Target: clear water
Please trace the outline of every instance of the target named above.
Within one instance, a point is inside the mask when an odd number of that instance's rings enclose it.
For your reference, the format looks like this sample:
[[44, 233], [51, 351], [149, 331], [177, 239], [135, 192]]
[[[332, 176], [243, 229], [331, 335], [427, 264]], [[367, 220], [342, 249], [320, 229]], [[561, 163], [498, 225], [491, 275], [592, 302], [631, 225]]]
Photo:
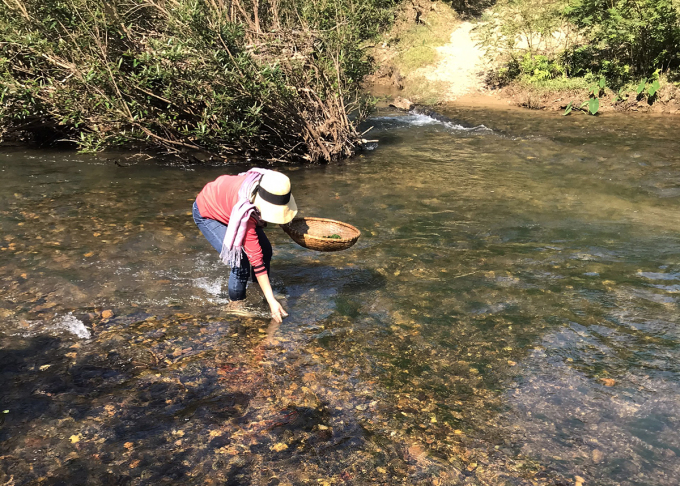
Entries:
[[[273, 281], [291, 315], [278, 329], [263, 318], [242, 318], [224, 314], [227, 271], [190, 219], [191, 201], [204, 184], [223, 173], [239, 173], [243, 166], [180, 169], [125, 154], [90, 155], [6, 148], [0, 155], [0, 484], [573, 484], [579, 475], [587, 484], [676, 485], [680, 478], [680, 326], [680, 152], [677, 137], [680, 119], [643, 116], [564, 117], [542, 113], [458, 108], [446, 123], [424, 116], [382, 112], [369, 122], [379, 147], [344, 163], [327, 167], [286, 167], [301, 213], [348, 221], [363, 230], [361, 240], [349, 251], [326, 255], [299, 248], [276, 226], [266, 230], [274, 246]], [[252, 305], [262, 307], [254, 287], [248, 295]]]

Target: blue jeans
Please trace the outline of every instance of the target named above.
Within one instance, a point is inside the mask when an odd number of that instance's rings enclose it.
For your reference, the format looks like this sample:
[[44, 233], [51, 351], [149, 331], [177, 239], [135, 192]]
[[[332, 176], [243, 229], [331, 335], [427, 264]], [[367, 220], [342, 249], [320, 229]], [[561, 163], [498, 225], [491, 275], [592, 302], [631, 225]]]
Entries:
[[[228, 285], [228, 293], [231, 301], [244, 300], [246, 297], [246, 288], [248, 280], [252, 275], [252, 280], [256, 282], [256, 279], [246, 255], [242, 252], [240, 266], [231, 269]], [[213, 247], [219, 252], [221, 252], [223, 240], [228, 226], [214, 219], [202, 217], [195, 201], [193, 207], [193, 217], [194, 221], [202, 233]], [[268, 275], [270, 270], [270, 265], [273, 252], [272, 247], [263, 229], [258, 226], [256, 231], [263, 254], [264, 264]]]

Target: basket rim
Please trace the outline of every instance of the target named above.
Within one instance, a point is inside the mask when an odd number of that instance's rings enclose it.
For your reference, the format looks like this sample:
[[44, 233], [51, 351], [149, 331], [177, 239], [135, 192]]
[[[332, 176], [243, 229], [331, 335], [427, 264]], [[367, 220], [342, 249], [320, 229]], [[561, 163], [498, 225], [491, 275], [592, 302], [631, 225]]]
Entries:
[[[361, 234], [360, 230], [351, 224], [340, 221], [327, 218], [313, 217], [296, 217], [288, 223], [281, 225], [290, 231], [299, 235], [328, 243], [345, 243], [350, 242], [359, 238]], [[325, 222], [332, 222], [346, 227], [356, 231], [356, 235], [350, 238], [331, 239], [315, 236], [308, 233], [302, 233], [291, 228], [290, 224], [297, 220], [311, 220]]]

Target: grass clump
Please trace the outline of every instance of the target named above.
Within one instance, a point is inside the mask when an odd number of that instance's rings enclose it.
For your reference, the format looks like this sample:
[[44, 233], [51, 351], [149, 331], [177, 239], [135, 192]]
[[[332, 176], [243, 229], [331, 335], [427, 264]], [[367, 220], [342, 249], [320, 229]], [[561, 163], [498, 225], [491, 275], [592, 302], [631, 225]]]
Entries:
[[521, 87], [531, 88], [540, 91], [551, 92], [570, 91], [587, 90], [591, 88], [592, 82], [588, 77], [580, 77], [572, 78], [562, 77], [543, 79], [539, 80], [527, 76], [519, 78], [518, 83]]
[[418, 69], [434, 64], [438, 59], [436, 49], [430, 45], [421, 45], [419, 46], [413, 47], [399, 54], [397, 62], [401, 72], [407, 75]]
[[395, 59], [395, 64], [401, 73], [406, 76], [421, 68], [434, 64], [439, 60], [436, 47], [446, 45], [450, 40], [450, 36], [459, 20], [455, 11], [445, 4], [437, 4], [437, 9], [417, 18], [415, 22], [395, 28], [387, 42], [396, 46], [399, 53]]

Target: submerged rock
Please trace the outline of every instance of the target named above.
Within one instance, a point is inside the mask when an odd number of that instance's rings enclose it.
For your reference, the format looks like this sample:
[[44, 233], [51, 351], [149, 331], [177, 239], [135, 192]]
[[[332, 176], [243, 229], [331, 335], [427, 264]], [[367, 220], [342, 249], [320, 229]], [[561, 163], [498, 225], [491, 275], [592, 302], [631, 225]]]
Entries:
[[391, 103], [390, 101], [390, 106], [393, 107], [404, 110], [409, 111], [413, 108], [414, 104], [409, 100], [405, 98], [401, 97], [396, 97]]

